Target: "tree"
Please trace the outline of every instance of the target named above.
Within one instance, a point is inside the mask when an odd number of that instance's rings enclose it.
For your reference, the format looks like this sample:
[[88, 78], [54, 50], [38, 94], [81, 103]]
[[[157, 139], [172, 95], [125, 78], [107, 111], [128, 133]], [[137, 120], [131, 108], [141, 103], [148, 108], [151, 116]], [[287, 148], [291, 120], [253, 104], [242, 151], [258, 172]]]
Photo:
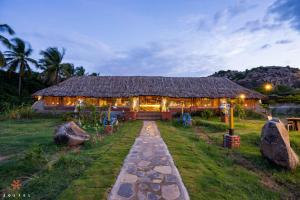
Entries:
[[60, 81], [69, 77], [73, 75], [74, 73], [74, 67], [72, 64], [68, 63], [62, 63], [65, 54], [65, 50], [63, 47], [62, 51], [59, 51], [57, 47], [50, 47], [45, 50], [46, 51], [41, 51], [40, 53], [43, 57], [43, 58], [39, 60], [41, 70], [42, 69], [43, 70], [42, 75], [45, 80], [48, 84], [56, 84]]
[[84, 76], [85, 74], [85, 70], [83, 66], [79, 66], [81, 67], [77, 67], [76, 66], [74, 75], [77, 76]]
[[[3, 32], [3, 33], [7, 33], [11, 35], [15, 34], [14, 33], [13, 29], [11, 29], [11, 27], [6, 24], [0, 24], [0, 33]], [[0, 42], [7, 47], [10, 47], [10, 42], [7, 38], [0, 34]], [[0, 67], [5, 65], [5, 58], [2, 52], [0, 50]]]
[[89, 75], [90, 76], [100, 76], [100, 73], [99, 73], [94, 72]]
[[29, 63], [34, 65], [38, 68], [38, 64], [37, 61], [30, 57], [33, 51], [30, 45], [19, 38], [15, 38], [11, 40], [9, 50], [4, 53], [6, 61], [7, 62], [5, 66], [8, 70], [9, 71], [19, 72], [19, 76], [18, 93], [20, 97], [21, 95], [21, 89], [22, 79], [27, 71], [29, 75], [30, 73], [31, 75], [31, 69]]

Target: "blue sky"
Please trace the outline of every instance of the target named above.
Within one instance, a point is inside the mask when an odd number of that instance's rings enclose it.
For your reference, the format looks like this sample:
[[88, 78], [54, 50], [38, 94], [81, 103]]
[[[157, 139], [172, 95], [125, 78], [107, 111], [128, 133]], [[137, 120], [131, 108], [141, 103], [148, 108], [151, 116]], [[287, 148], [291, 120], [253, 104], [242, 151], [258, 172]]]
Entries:
[[82, 65], [90, 72], [98, 72], [102, 75], [152, 75], [175, 76], [207, 76], [216, 71], [223, 69], [241, 70], [258, 66], [277, 65], [298, 67], [300, 59], [300, 1], [296, 0], [155, 0], [148, 1], [138, 0], [47, 0], [0, 0], [0, 23], [7, 23], [16, 31], [17, 35], [30, 43], [34, 50], [34, 57], [39, 59], [39, 51], [51, 46], [62, 47], [66, 49], [65, 62], [71, 62], [78, 66]]

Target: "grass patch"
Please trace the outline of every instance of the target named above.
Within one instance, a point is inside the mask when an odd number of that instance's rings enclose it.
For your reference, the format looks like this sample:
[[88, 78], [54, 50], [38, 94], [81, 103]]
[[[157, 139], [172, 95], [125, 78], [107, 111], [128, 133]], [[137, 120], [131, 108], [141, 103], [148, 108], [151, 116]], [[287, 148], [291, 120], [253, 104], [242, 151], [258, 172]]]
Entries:
[[34, 151], [33, 148], [39, 148], [43, 151], [43, 155], [45, 159], [50, 159], [50, 156], [60, 149], [53, 143], [53, 135], [54, 127], [60, 123], [60, 120], [56, 119], [36, 119], [32, 120], [9, 121], [11, 120], [0, 121], [0, 156], [12, 156], [9, 160], [0, 162], [0, 191], [7, 187], [13, 180], [19, 177], [27, 177], [36, 172], [37, 166], [32, 163], [28, 163], [28, 156], [26, 160], [26, 156]]
[[118, 174], [120, 170], [124, 160], [130, 149], [133, 144], [136, 137], [137, 136], [142, 125], [140, 121], [133, 122], [126, 122], [120, 129], [117, 133], [113, 135], [106, 139], [103, 144], [99, 144], [99, 147], [98, 147], [92, 151], [86, 151], [84, 157], [89, 157], [94, 158], [93, 162], [78, 179], [74, 180], [66, 190], [61, 193], [58, 199], [90, 199], [88, 200], [97, 199], [106, 199], [109, 190], [116, 180]]
[[[191, 198], [192, 199], [279, 199], [286, 194], [286, 190], [281, 188], [277, 191], [270, 189], [262, 184], [260, 176], [254, 172], [236, 163], [234, 159], [230, 155], [236, 151], [247, 152], [247, 149], [235, 150], [230, 150], [222, 148], [220, 145], [212, 144], [208, 144], [204, 141], [199, 139], [196, 135], [193, 128], [185, 128], [175, 127], [166, 122], [159, 122], [158, 124], [163, 138], [167, 145], [179, 170]], [[244, 143], [245, 137], [242, 137], [242, 148], [249, 148], [255, 144], [256, 144], [256, 138], [249, 139], [250, 147]], [[216, 141], [220, 142], [224, 133], [213, 132], [209, 135], [217, 139]], [[245, 129], [245, 126], [241, 126], [241, 129]], [[255, 153], [259, 152], [258, 148]]]
[[206, 131], [211, 132], [219, 132], [223, 131], [223, 132], [227, 130], [228, 129], [228, 125], [224, 123], [211, 120], [210, 122], [210, 120], [206, 120], [199, 118], [194, 118], [193, 121], [193, 125], [198, 126], [202, 126], [206, 128]]
[[[123, 161], [141, 127], [141, 122], [128, 122], [121, 125], [115, 134], [105, 137], [102, 141], [85, 143], [80, 150], [56, 146], [53, 141], [53, 135], [55, 127], [62, 123], [61, 119], [57, 119], [49, 118], [45, 119], [41, 118], [35, 118], [31, 120], [24, 120], [12, 121], [6, 120], [0, 122], [0, 148], [1, 156], [8, 155], [14, 155], [10, 159], [0, 162], [0, 190], [4, 191], [9, 187], [12, 180], [17, 179], [22, 180], [22, 186], [21, 193], [31, 194], [31, 199], [57, 199], [61, 195], [61, 199], [104, 199], [105, 193], [114, 182], [121, 167]], [[94, 137], [96, 133], [93, 129], [86, 130]], [[80, 190], [81, 196], [77, 195]], [[85, 192], [93, 190], [92, 193]], [[94, 185], [90, 183], [94, 180]], [[89, 195], [94, 195], [94, 198]]]

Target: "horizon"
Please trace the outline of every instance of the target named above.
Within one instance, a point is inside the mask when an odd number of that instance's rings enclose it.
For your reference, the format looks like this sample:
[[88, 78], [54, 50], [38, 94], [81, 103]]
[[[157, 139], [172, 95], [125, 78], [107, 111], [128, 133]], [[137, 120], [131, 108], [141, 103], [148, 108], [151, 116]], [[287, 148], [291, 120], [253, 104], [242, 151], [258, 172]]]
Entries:
[[[64, 61], [72, 63], [76, 66], [83, 66], [88, 73], [96, 72], [103, 76], [152, 76], [175, 77], [205, 77], [221, 70], [235, 70], [242, 71], [262, 66], [288, 66], [299, 69], [300, 53], [300, 16], [298, 11], [300, 3], [295, 0], [269, 0], [265, 1], [235, 0], [224, 1], [218, 0], [213, 2], [207, 1], [166, 1], [162, 2], [156, 1], [150, 3], [145, 1], [114, 1], [104, 2], [75, 0], [71, 4], [65, 1], [39, 1], [31, 0], [25, 2], [18, 0], [1, 0], [0, 5], [0, 23], [9, 24], [16, 32], [15, 37], [19, 37], [30, 43], [34, 50], [33, 57], [39, 59], [39, 51], [51, 46], [67, 49]], [[1, 45], [0, 50], [6, 50]]]

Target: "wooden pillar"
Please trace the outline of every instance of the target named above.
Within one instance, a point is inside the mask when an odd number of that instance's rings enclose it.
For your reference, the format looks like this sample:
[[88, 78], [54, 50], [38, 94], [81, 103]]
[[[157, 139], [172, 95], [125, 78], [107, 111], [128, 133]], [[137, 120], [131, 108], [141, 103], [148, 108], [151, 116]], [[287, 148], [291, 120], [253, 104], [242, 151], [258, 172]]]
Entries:
[[59, 106], [64, 106], [63, 101], [63, 97], [59, 97]]
[[233, 100], [230, 100], [230, 113], [229, 128], [229, 135], [234, 135], [234, 110], [233, 106], [234, 108], [234, 104]]

